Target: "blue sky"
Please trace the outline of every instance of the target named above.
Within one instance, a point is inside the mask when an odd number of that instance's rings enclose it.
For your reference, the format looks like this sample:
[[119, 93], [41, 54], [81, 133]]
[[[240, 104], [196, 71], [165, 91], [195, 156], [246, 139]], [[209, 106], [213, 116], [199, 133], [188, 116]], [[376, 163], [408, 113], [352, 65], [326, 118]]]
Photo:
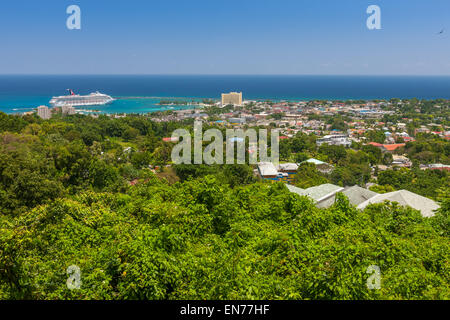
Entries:
[[[450, 0], [255, 0], [67, 0], [1, 0], [0, 5], [0, 74], [336, 74], [381, 75], [395, 74], [408, 75], [450, 75]], [[66, 8], [73, 4], [79, 5], [82, 12], [82, 30], [68, 30], [66, 26]], [[368, 30], [366, 26], [367, 8], [371, 3], [381, 7], [382, 30]], [[443, 27], [446, 32], [436, 35]]]

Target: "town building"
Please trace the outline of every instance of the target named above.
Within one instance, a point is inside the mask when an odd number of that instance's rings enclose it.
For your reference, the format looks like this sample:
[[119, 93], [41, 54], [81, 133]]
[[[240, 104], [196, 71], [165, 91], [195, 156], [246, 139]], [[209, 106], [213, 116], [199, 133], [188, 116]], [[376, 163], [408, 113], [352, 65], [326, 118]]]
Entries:
[[368, 144], [379, 148], [384, 152], [394, 152], [398, 149], [402, 147], [405, 147], [406, 144], [402, 143], [403, 144], [382, 144], [374, 142], [371, 142]]
[[410, 159], [405, 156], [401, 155], [393, 155], [393, 159], [392, 166], [403, 167], [405, 167], [410, 168], [412, 165], [412, 161], [411, 163]]
[[347, 197], [349, 201], [352, 205], [357, 206], [366, 201], [372, 198], [377, 195], [379, 194], [377, 193], [372, 191], [361, 187], [359, 186], [354, 186], [350, 187], [347, 187], [343, 192], [343, 194]]
[[270, 162], [262, 162], [258, 164], [258, 172], [261, 178], [265, 180], [271, 180], [278, 181], [278, 171], [274, 164]]
[[345, 188], [331, 184], [324, 184], [319, 186], [313, 187], [306, 189], [302, 189], [291, 185], [287, 185], [288, 189], [292, 192], [297, 194], [301, 196], [306, 196], [312, 199], [315, 203], [318, 208], [325, 208], [331, 206], [334, 202], [334, 198], [337, 193], [344, 191]]
[[242, 105], [242, 92], [239, 93], [235, 92], [231, 92], [229, 93], [223, 93], [222, 96], [222, 106], [225, 106], [230, 104], [233, 105], [238, 105], [238, 106]]
[[446, 171], [450, 171], [450, 165], [440, 164], [429, 164], [427, 165], [420, 165], [420, 169], [423, 170], [437, 170]]
[[333, 172], [334, 168], [334, 166], [325, 162], [322, 161], [314, 158], [311, 158], [301, 163], [310, 163], [315, 165], [317, 170], [322, 173], [325, 174], [329, 174]]
[[76, 111], [74, 107], [72, 106], [62, 106], [61, 111], [63, 115], [72, 115], [76, 114]]
[[51, 110], [46, 106], [39, 106], [37, 109], [37, 115], [43, 119], [45, 119], [46, 120], [51, 118]]
[[321, 146], [322, 144], [337, 145], [348, 147], [352, 146], [351, 145], [351, 142], [346, 134], [335, 134], [333, 135], [327, 135], [322, 138], [318, 139], [317, 140], [316, 142], [318, 146]]
[[244, 124], [246, 121], [246, 119], [244, 118], [229, 118], [228, 121], [230, 124]]
[[382, 151], [387, 152], [394, 152], [398, 149], [405, 146], [404, 142], [403, 144], [384, 144], [382, 148]]
[[287, 182], [292, 182], [294, 179], [294, 177], [297, 173], [299, 167], [297, 164], [293, 163], [286, 163], [282, 164], [279, 164], [278, 170], [279, 168], [279, 173], [282, 173], [287, 174]]
[[431, 217], [435, 215], [434, 211], [441, 207], [434, 201], [425, 197], [419, 195], [406, 190], [397, 191], [384, 194], [380, 194], [375, 196], [360, 204], [357, 208], [362, 210], [366, 208], [370, 204], [389, 202], [393, 202], [397, 203], [402, 206], [408, 206], [421, 212], [423, 217]]

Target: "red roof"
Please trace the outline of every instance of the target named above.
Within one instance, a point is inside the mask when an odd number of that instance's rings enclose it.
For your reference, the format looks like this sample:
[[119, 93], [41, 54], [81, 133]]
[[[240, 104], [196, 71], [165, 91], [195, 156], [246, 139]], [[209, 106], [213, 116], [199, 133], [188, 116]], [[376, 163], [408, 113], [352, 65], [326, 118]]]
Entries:
[[405, 144], [384, 144], [383, 147], [384, 148], [388, 151], [394, 151], [399, 148], [405, 146]]
[[438, 170], [445, 171], [443, 170], [450, 171], [450, 166], [446, 166], [448, 167], [433, 168], [429, 168], [432, 170]]
[[374, 142], [370, 142], [369, 145], [372, 145], [376, 147], [382, 147], [383, 145], [379, 143]]
[[179, 140], [179, 138], [177, 137], [166, 137], [162, 139], [164, 142], [178, 142]]

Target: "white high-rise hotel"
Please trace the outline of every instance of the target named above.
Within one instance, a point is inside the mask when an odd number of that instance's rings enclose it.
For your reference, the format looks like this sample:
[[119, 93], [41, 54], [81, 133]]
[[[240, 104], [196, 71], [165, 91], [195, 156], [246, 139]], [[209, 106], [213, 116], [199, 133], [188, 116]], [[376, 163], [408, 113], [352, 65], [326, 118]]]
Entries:
[[37, 109], [37, 115], [43, 119], [47, 119], [46, 120], [51, 118], [51, 110], [46, 106], [39, 106]]
[[234, 105], [238, 105], [238, 106], [242, 105], [242, 92], [236, 93], [238, 92], [231, 92], [227, 94], [225, 93], [222, 94], [222, 106], [228, 105], [229, 104]]

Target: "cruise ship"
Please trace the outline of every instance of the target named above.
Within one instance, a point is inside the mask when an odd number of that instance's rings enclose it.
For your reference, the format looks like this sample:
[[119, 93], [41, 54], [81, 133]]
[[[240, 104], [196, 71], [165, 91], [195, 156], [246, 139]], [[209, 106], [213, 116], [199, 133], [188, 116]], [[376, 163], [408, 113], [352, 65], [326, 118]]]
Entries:
[[108, 95], [97, 92], [82, 96], [74, 93], [72, 89], [67, 89], [71, 94], [64, 96], [53, 97], [50, 101], [50, 105], [53, 107], [64, 107], [87, 106], [94, 106], [105, 105], [114, 101], [114, 99]]

